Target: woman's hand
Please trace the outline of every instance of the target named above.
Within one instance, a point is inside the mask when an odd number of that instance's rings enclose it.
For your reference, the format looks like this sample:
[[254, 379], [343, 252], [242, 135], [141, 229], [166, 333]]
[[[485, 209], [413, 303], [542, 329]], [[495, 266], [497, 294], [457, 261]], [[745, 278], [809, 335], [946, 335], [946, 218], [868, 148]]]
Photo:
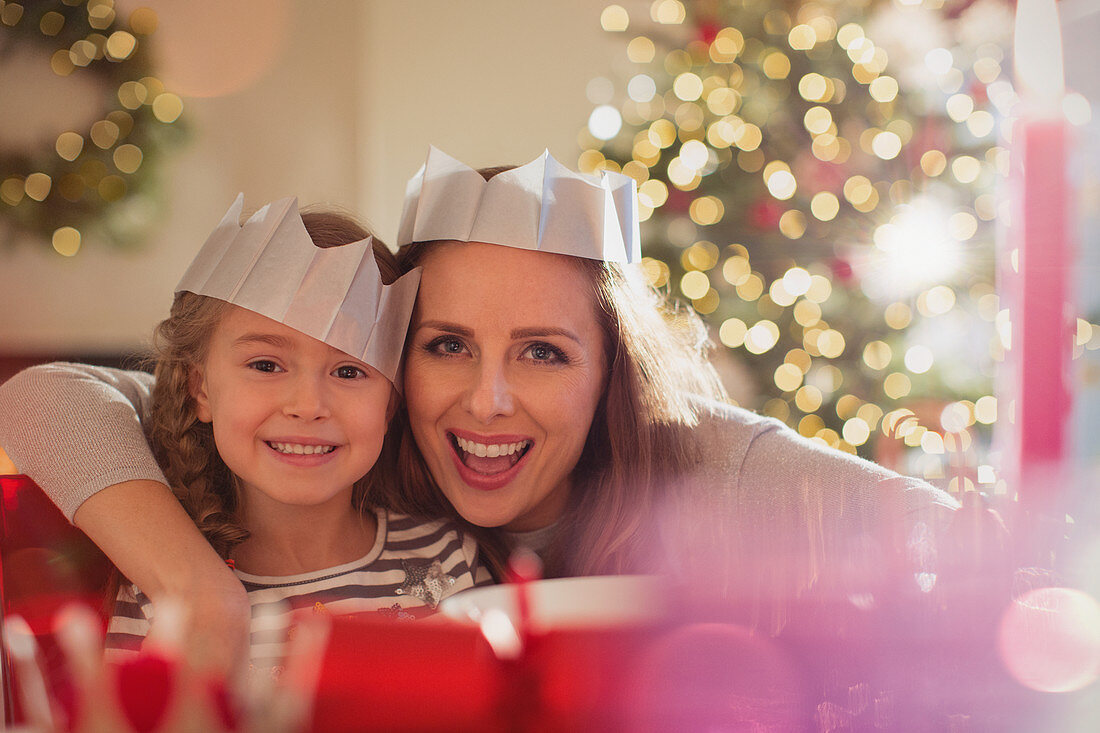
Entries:
[[59, 701], [52, 698], [38, 659], [37, 644], [28, 626], [18, 616], [5, 621], [5, 637], [19, 683], [26, 724], [32, 733], [58, 733], [66, 729], [84, 733], [149, 732], [170, 733], [245, 731], [288, 733], [307, 729], [321, 661], [327, 639], [327, 618], [311, 614], [300, 623], [289, 642], [285, 670], [276, 683], [265, 675], [257, 675], [237, 693], [221, 675], [212, 675], [190, 663], [190, 659], [209, 660], [206, 640], [200, 640], [200, 649], [183, 648], [197, 638], [189, 632], [182, 606], [158, 608], [159, 623], [139, 656], [119, 663], [104, 663], [99, 619], [85, 607], [71, 607], [58, 616], [54, 632], [72, 679], [75, 696], [71, 722]]

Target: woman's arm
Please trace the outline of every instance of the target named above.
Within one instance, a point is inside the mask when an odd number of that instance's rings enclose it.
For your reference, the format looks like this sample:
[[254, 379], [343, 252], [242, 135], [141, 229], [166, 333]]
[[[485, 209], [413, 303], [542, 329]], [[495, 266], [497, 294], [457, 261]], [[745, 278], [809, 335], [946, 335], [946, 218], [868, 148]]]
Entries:
[[35, 480], [68, 517], [103, 550], [122, 573], [157, 604], [168, 598], [186, 599], [190, 607], [190, 645], [199, 666], [228, 669], [246, 658], [249, 606], [242, 585], [204, 539], [165, 483], [141, 429], [140, 416], [147, 408], [153, 378], [147, 374], [72, 364], [52, 364], [27, 369], [0, 386], [0, 443], [19, 469]]
[[0, 443], [19, 470], [32, 477], [70, 520], [88, 498], [105, 487], [131, 480], [148, 480], [165, 484], [165, 479], [154, 459], [141, 427], [140, 418], [149, 409], [152, 375], [76, 364], [57, 363], [32, 367], [19, 373], [0, 386]]

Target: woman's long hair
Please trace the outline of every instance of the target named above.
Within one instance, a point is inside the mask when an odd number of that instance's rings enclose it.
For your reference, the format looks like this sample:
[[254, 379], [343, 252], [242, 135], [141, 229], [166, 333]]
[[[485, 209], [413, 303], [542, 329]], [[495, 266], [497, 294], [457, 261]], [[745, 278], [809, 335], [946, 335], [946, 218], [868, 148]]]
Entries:
[[[154, 455], [174, 492], [200, 530], [218, 553], [227, 558], [234, 547], [249, 537], [240, 520], [240, 498], [234, 478], [218, 453], [211, 424], [199, 421], [190, 386], [192, 374], [207, 358], [211, 336], [228, 308], [224, 301], [183, 291], [176, 296], [168, 318], [160, 323], [154, 331], [155, 384], [152, 397], [152, 407], [145, 426]], [[332, 211], [308, 211], [302, 212], [302, 220], [313, 242], [320, 247], [334, 247], [362, 240], [371, 234], [349, 215]], [[353, 502], [359, 510], [385, 498], [377, 473], [373, 470], [354, 485]], [[395, 258], [384, 244], [374, 239], [374, 254], [383, 282], [391, 283], [399, 276]]]
[[[572, 488], [568, 507], [545, 559], [547, 576], [563, 576], [652, 571], [655, 531], [653, 517], [663, 509], [678, 502], [683, 477], [693, 469], [698, 453], [689, 429], [697, 423], [700, 398], [725, 400], [726, 393], [707, 357], [709, 342], [700, 318], [646, 284], [638, 269], [575, 257], [577, 268], [590, 286], [595, 313], [604, 337], [607, 369], [605, 391], [597, 407], [582, 454], [571, 477]], [[452, 515], [478, 537], [485, 562], [499, 577], [508, 551], [500, 529], [474, 527], [460, 518], [436, 485], [413, 438], [404, 407], [390, 426], [397, 439], [392, 442], [406, 512], [431, 516]], [[397, 252], [402, 272], [417, 266], [438, 242], [409, 243]], [[507, 167], [481, 170], [487, 179]]]

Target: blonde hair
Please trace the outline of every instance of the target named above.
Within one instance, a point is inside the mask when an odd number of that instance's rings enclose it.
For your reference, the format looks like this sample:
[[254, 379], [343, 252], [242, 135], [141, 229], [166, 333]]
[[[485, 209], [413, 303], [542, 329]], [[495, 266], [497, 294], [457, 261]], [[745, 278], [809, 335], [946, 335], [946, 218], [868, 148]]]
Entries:
[[[604, 336], [607, 370], [605, 391], [599, 403], [580, 458], [572, 474], [572, 491], [567, 509], [545, 561], [548, 577], [646, 571], [646, 557], [653, 552], [653, 515], [673, 500], [682, 483], [677, 479], [687, 474], [696, 462], [699, 450], [689, 428], [696, 426], [701, 398], [725, 400], [726, 393], [707, 357], [709, 342], [700, 317], [648, 286], [635, 268], [577, 258], [573, 262], [592, 290], [595, 315]], [[406, 409], [401, 409], [390, 427], [399, 439], [394, 443], [404, 511], [432, 516], [453, 515], [478, 537], [485, 563], [499, 575], [507, 556], [504, 538], [499, 529], [474, 527], [457, 515], [435, 483], [412, 436]], [[405, 272], [418, 264], [439, 242], [412, 243], [399, 249], [398, 261]]]
[[[168, 318], [160, 323], [154, 331], [155, 383], [146, 431], [155, 456], [176, 496], [212, 546], [224, 557], [228, 557], [234, 547], [249, 537], [239, 518], [239, 497], [235, 479], [217, 452], [211, 424], [199, 421], [190, 386], [191, 374], [206, 360], [211, 336], [227, 310], [228, 304], [220, 300], [183, 291], [176, 296]], [[301, 218], [313, 242], [320, 247], [334, 247], [358, 241], [370, 236], [370, 232], [349, 215], [329, 210], [304, 210]], [[361, 511], [368, 504], [385, 497], [376, 472], [372, 471], [354, 485], [353, 502]], [[373, 248], [382, 279], [387, 284], [394, 281], [399, 273], [394, 256], [383, 243], [375, 238]]]

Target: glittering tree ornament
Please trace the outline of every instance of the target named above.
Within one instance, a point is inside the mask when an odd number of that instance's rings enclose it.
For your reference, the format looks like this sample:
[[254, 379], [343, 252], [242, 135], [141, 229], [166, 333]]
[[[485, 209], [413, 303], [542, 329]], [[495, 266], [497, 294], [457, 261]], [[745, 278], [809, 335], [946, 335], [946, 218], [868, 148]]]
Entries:
[[[995, 419], [991, 380], [1000, 349], [994, 326], [999, 307], [993, 286], [994, 185], [1007, 166], [1006, 150], [997, 144], [997, 122], [1016, 98], [1001, 69], [1012, 16], [995, 0], [951, 8], [916, 3], [735, 0], [656, 0], [645, 17], [613, 4], [602, 13], [605, 30], [625, 33], [628, 67], [617, 82], [594, 86], [596, 109], [581, 136], [580, 168], [620, 170], [638, 180], [642, 208], [644, 265], [651, 283], [689, 301], [712, 327], [720, 348], [748, 367], [752, 384], [729, 384], [738, 402], [784, 420], [804, 435], [838, 448], [872, 457], [892, 437], [923, 448], [923, 464], [902, 467], [949, 480], [947, 454], [969, 448], [974, 426], [983, 427]], [[959, 475], [953, 488], [975, 485], [976, 477]], [[983, 13], [981, 34], [968, 22], [974, 12]]]
[[[0, 241], [11, 241], [17, 234], [29, 235], [51, 245], [60, 255], [73, 256], [79, 250], [83, 235], [92, 230], [113, 245], [126, 245], [137, 241], [152, 221], [155, 208], [150, 206], [156, 167], [164, 148], [181, 139], [182, 101], [155, 77], [147, 45], [157, 26], [157, 16], [150, 8], [138, 8], [124, 15], [111, 0], [45, 0], [31, 3], [0, 0], [0, 67], [7, 83], [32, 84], [43, 75], [64, 78], [66, 89], [100, 101], [88, 125], [51, 134], [49, 140], [27, 145], [0, 144]], [[28, 78], [18, 79], [19, 70], [27, 73]]]

